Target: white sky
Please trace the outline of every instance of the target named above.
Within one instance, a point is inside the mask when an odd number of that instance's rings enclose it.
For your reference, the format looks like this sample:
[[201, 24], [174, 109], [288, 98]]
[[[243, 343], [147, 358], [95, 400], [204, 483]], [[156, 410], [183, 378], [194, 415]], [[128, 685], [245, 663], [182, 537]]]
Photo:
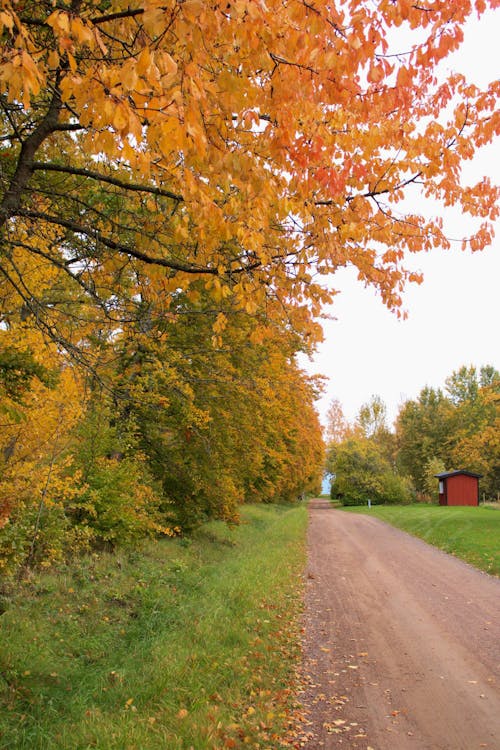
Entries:
[[[462, 365], [492, 364], [500, 370], [500, 222], [497, 222], [497, 235], [492, 245], [480, 253], [461, 252], [459, 244], [454, 250], [413, 255], [406, 264], [424, 272], [424, 281], [420, 286], [413, 284], [408, 287], [403, 302], [409, 319], [400, 321], [386, 309], [373, 290], [364, 288], [351, 268], [342, 270], [335, 275], [334, 287], [341, 291], [328, 312], [337, 319], [324, 322], [325, 341], [312, 361], [305, 366], [308, 371], [323, 374], [329, 378], [323, 398], [317, 404], [323, 422], [330, 401], [335, 398], [341, 402], [346, 418], [352, 421], [362, 405], [374, 394], [379, 394], [386, 404], [390, 423], [395, 419], [400, 404], [410, 398], [415, 398], [424, 386], [443, 387], [445, 378]], [[500, 11], [491, 12], [467, 26], [463, 48], [446, 61], [445, 68], [462, 71], [474, 84], [483, 85], [500, 76], [500, 56], [498, 50], [500, 31]], [[500, 143], [481, 150], [473, 164], [467, 164], [468, 181], [475, 181], [486, 174], [497, 184], [500, 180]], [[444, 214], [451, 228], [450, 235], [461, 238], [470, 234], [471, 218], [448, 212]]]

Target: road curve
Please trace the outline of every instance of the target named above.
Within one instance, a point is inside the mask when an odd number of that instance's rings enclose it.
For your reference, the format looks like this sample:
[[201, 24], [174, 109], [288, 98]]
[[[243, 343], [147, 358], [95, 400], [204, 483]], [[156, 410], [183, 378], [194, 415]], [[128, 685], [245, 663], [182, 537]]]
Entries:
[[372, 517], [332, 510], [327, 501], [315, 500], [310, 505], [304, 647], [306, 688], [302, 699], [306, 717], [301, 747], [311, 750], [339, 748], [353, 750], [500, 750], [500, 580], [481, 572], [427, 544]]

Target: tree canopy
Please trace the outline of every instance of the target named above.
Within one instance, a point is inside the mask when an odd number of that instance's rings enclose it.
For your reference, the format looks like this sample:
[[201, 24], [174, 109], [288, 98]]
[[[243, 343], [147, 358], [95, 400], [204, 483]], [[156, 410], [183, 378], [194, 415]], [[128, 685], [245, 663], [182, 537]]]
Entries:
[[[314, 335], [310, 317], [330, 295], [318, 281], [341, 266], [354, 264], [362, 281], [377, 286], [386, 305], [397, 309], [405, 280], [419, 278], [404, 269], [404, 252], [450, 246], [439, 219], [398, 212], [395, 204], [412, 189], [483, 218], [482, 226], [465, 244], [476, 250], [491, 240], [490, 221], [498, 215], [497, 190], [485, 179], [473, 186], [461, 184], [461, 164], [498, 132], [498, 81], [482, 92], [457, 73], [437, 82], [434, 67], [461, 44], [466, 18], [486, 7], [484, 0], [416, 5], [411, 0], [340, 3], [268, 0], [205, 3], [200, 0], [62, 0], [58, 2], [2, 2], [2, 71], [0, 75], [1, 198], [3, 315], [9, 318], [20, 308], [54, 339], [90, 357], [80, 344], [90, 329], [123, 326], [147, 304], [158, 316], [169, 312], [177, 289], [188, 291], [201, 279], [215, 302], [230, 297], [235, 307], [251, 312], [263, 307], [268, 317], [282, 318], [284, 305], [292, 324]], [[396, 49], [388, 42], [401, 27], [413, 37], [407, 49]]]

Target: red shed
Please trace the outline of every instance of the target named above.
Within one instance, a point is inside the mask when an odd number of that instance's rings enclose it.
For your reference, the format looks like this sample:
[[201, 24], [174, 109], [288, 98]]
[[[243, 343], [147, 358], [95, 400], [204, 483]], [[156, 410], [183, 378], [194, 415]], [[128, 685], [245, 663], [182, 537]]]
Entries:
[[479, 480], [482, 475], [463, 470], [447, 472], [434, 475], [439, 479], [439, 505], [462, 506], [477, 506], [479, 503]]

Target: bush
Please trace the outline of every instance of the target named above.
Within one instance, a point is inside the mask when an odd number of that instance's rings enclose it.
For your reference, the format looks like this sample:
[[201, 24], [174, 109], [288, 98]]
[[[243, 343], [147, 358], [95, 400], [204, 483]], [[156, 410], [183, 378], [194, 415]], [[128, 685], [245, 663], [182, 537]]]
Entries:
[[388, 471], [383, 474], [381, 478], [382, 482], [382, 502], [385, 504], [410, 504], [415, 501], [415, 491], [411, 479], [399, 475], [392, 471]]
[[329, 471], [336, 474], [336, 478], [331, 487], [331, 498], [340, 500], [344, 506], [363, 505], [370, 500], [372, 504], [392, 504], [411, 503], [414, 498], [414, 491], [410, 480], [397, 474], [374, 441], [367, 438], [354, 437], [334, 446], [330, 451], [327, 467]]

